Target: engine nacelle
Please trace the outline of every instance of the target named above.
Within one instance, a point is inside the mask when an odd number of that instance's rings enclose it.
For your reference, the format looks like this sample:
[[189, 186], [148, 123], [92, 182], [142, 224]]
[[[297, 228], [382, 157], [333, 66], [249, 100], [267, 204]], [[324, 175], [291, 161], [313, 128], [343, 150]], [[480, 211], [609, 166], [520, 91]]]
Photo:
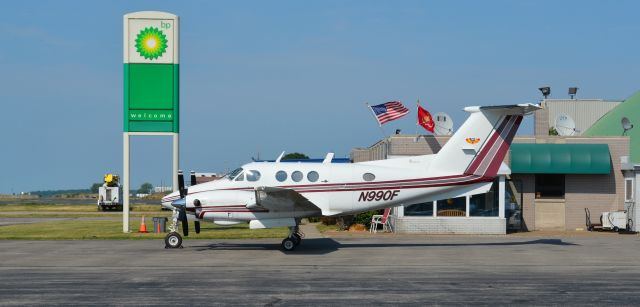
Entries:
[[198, 201], [200, 206], [203, 209], [215, 207], [243, 207], [243, 208], [255, 206], [256, 204], [255, 191], [227, 190], [217, 190], [215, 191], [199, 192], [188, 195], [186, 199], [187, 207], [197, 207]]

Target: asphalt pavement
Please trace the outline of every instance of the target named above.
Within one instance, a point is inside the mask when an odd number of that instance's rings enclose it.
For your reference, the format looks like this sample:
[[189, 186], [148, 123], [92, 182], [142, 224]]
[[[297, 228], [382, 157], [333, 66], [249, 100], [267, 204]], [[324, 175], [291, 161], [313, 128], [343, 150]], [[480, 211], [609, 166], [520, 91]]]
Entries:
[[306, 238], [295, 251], [288, 253], [279, 250], [279, 239], [243, 240], [186, 240], [182, 249], [165, 249], [161, 240], [95, 241], [0, 241], [0, 305], [210, 305], [214, 304], [263, 306], [340, 305], [637, 305], [640, 300], [640, 239], [638, 235], [620, 235], [589, 237], [481, 236], [371, 236], [362, 237], [322, 238]]

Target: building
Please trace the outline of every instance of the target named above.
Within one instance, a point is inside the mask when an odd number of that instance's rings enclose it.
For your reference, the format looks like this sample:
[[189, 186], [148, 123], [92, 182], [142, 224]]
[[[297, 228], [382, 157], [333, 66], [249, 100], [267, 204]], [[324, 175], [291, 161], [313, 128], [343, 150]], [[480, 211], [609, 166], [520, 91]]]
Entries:
[[[602, 212], [629, 210], [630, 225], [635, 231], [634, 221], [640, 221], [640, 210], [636, 210], [633, 197], [639, 193], [635, 184], [640, 177], [640, 151], [632, 151], [638, 144], [632, 140], [636, 133], [640, 139], [640, 131], [629, 130], [622, 136], [619, 115], [633, 113], [637, 115], [628, 117], [630, 121], [640, 123], [640, 112], [629, 112], [640, 107], [640, 94], [621, 102], [601, 100], [546, 100], [541, 104], [548, 108], [536, 112], [534, 117], [536, 134], [532, 136], [516, 136], [492, 189], [486, 194], [478, 195], [471, 193], [455, 198], [437, 200], [433, 202], [420, 204], [406, 204], [395, 208], [392, 221], [397, 232], [503, 234], [509, 231], [558, 230], [582, 230], [586, 228], [585, 208], [592, 212], [592, 222], [597, 222]], [[449, 136], [431, 136], [393, 135], [367, 148], [352, 149], [352, 161], [357, 162], [436, 153], [448, 141]], [[556, 121], [548, 119], [563, 114], [573, 117], [575, 133], [568, 135], [549, 135]], [[611, 122], [617, 122], [617, 129]], [[631, 152], [638, 153], [636, 158]]]

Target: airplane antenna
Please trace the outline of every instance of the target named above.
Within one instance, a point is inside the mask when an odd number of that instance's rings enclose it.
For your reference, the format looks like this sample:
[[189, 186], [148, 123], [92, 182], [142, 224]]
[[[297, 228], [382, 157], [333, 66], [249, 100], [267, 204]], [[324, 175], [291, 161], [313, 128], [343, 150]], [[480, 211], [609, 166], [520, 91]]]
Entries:
[[285, 151], [283, 151], [276, 160], [276, 161], [274, 162], [279, 163], [285, 154]]

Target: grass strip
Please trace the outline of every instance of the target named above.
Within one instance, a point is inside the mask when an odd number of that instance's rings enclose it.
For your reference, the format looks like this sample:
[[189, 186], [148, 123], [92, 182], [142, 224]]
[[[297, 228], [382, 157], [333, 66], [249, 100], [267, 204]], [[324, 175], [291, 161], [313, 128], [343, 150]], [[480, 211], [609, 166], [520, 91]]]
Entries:
[[[8, 204], [4, 205], [0, 205], [0, 212], [29, 212], [33, 213], [40, 212], [98, 212], [96, 204], [77, 205], [59, 204]], [[132, 212], [144, 212], [161, 211], [161, 205], [138, 204], [131, 204]]]
[[[131, 233], [122, 233], [122, 221], [101, 220], [95, 221], [79, 220], [75, 221], [62, 221], [0, 226], [0, 240], [101, 240], [124, 239], [140, 240], [149, 239], [160, 239], [167, 234], [137, 233], [140, 220], [131, 220], [130, 225]], [[239, 224], [231, 226], [220, 226], [210, 223], [201, 223], [201, 233], [196, 235], [193, 229], [193, 223], [190, 223], [190, 234], [189, 239], [235, 239], [258, 238], [284, 238], [289, 233], [286, 227], [267, 229], [250, 230], [247, 224]], [[146, 219], [147, 230], [152, 232], [153, 224], [152, 219]]]

